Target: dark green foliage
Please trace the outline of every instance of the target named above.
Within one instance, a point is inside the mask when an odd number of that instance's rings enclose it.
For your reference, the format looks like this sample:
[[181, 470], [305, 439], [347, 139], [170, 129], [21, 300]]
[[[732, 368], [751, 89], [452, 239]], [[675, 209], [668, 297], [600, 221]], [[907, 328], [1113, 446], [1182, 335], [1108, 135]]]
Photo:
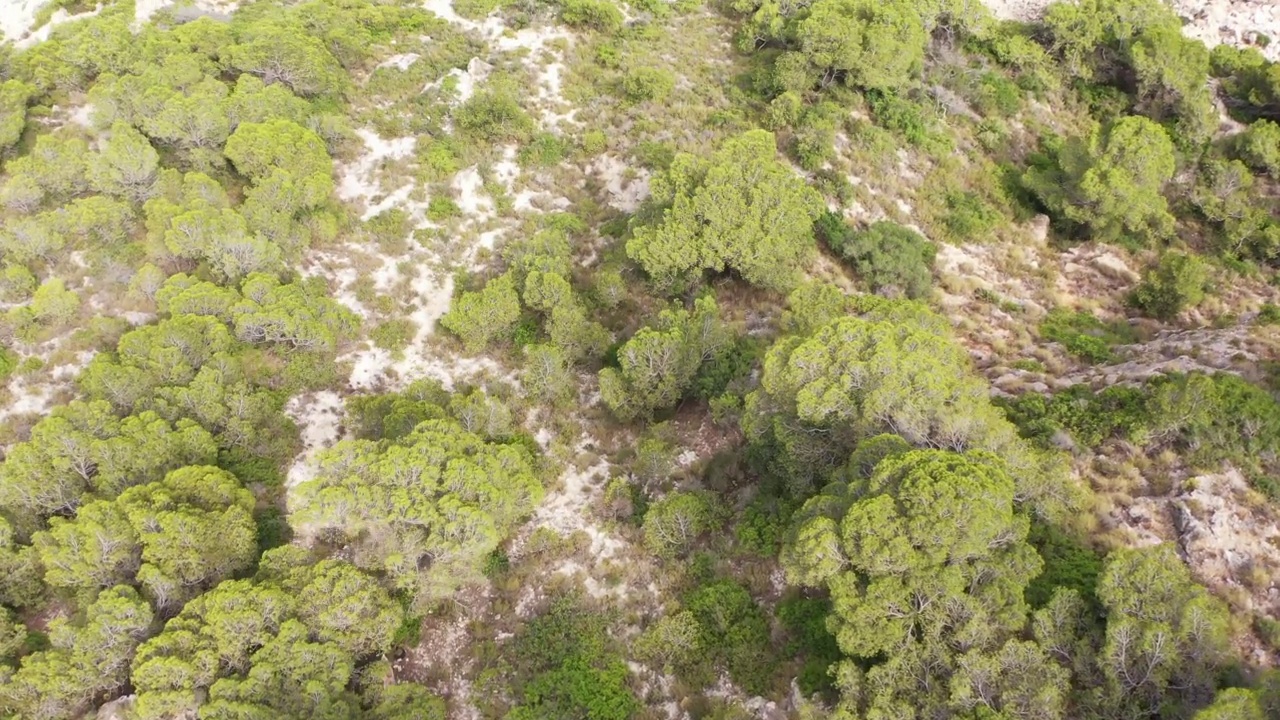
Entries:
[[715, 355], [700, 366], [694, 378], [692, 394], [700, 399], [709, 400], [720, 396], [736, 381], [746, 381], [756, 363], [762, 355], [764, 349], [759, 342], [748, 336], [735, 338], [733, 342], [718, 350]]
[[788, 655], [800, 658], [802, 664], [797, 677], [798, 684], [806, 696], [816, 693], [831, 693], [834, 689], [833, 679], [829, 673], [830, 667], [843, 659], [835, 637], [827, 627], [827, 618], [831, 610], [830, 599], [798, 596], [779, 602], [775, 614], [788, 635], [785, 651]]
[[285, 514], [279, 507], [270, 506], [253, 511], [253, 515], [257, 528], [258, 556], [266, 551], [289, 543], [293, 534]]
[[932, 282], [932, 268], [937, 248], [917, 232], [888, 221], [875, 222], [863, 231], [854, 230], [839, 214], [829, 212], [821, 216], [815, 225], [818, 236], [835, 252], [848, 261], [853, 268], [870, 286], [873, 291], [904, 295], [913, 299], [927, 294]]
[[1172, 319], [1184, 309], [1194, 308], [1203, 300], [1208, 279], [1208, 267], [1199, 256], [1167, 251], [1156, 266], [1148, 271], [1143, 281], [1133, 292], [1130, 299], [1132, 305], [1152, 317], [1165, 320]]
[[1076, 443], [1086, 448], [1095, 448], [1105, 440], [1113, 439], [1140, 442], [1146, 437], [1150, 422], [1147, 391], [1140, 388], [1113, 385], [1096, 394], [1087, 385], [1077, 385], [1054, 395], [1025, 394], [1014, 399], [998, 401], [1023, 435], [1049, 445], [1054, 442], [1056, 433], [1066, 431]]
[[763, 693], [771, 682], [776, 662], [771, 652], [767, 618], [745, 588], [730, 580], [719, 580], [698, 588], [686, 596], [685, 605], [697, 617], [702, 629], [702, 644], [716, 665], [724, 668], [738, 685], [751, 694]]
[[1040, 556], [1044, 563], [1041, 574], [1030, 581], [1025, 592], [1027, 603], [1035, 610], [1047, 605], [1056, 589], [1060, 587], [1076, 591], [1089, 607], [1096, 612], [1099, 608], [1096, 592], [1098, 578], [1102, 569], [1102, 557], [1059, 528], [1040, 520], [1034, 520], [1031, 525], [1028, 540]]
[[1040, 334], [1047, 340], [1060, 343], [1072, 355], [1092, 363], [1106, 363], [1112, 359], [1111, 347], [1134, 341], [1133, 334], [1123, 322], [1105, 323], [1092, 314], [1085, 311], [1070, 311], [1059, 308], [1049, 312], [1040, 325]]
[[445, 418], [447, 414], [444, 409], [450, 398], [438, 381], [428, 379], [414, 382], [401, 393], [353, 396], [346, 402], [346, 423], [348, 428], [356, 438], [373, 440], [388, 439], [397, 439], [409, 434], [418, 424], [426, 420]]
[[876, 122], [883, 127], [899, 134], [912, 145], [925, 146], [931, 134], [931, 124], [925, 115], [920, 105], [891, 92], [871, 91], [866, 96]]
[[995, 228], [1001, 219], [1001, 214], [977, 193], [961, 191], [954, 191], [946, 193], [944, 224], [951, 238], [961, 242], [980, 242], [988, 238], [984, 237]]
[[520, 149], [517, 157], [521, 166], [528, 168], [543, 168], [552, 167], [560, 163], [569, 151], [570, 145], [568, 141], [561, 136], [549, 133], [539, 133], [533, 137], [529, 143]]
[[762, 497], [751, 503], [743, 512], [734, 529], [735, 536], [740, 547], [747, 552], [762, 558], [772, 558], [776, 557], [791, 516], [792, 507], [774, 498]]
[[506, 717], [510, 720], [539, 720], [543, 718], [580, 718], [584, 720], [627, 720], [641, 707], [627, 685], [628, 671], [621, 658], [611, 649], [604, 619], [600, 614], [581, 608], [576, 598], [568, 597], [556, 601], [546, 612], [530, 621], [511, 642], [510, 650], [504, 654], [517, 669], [516, 692], [519, 703]]

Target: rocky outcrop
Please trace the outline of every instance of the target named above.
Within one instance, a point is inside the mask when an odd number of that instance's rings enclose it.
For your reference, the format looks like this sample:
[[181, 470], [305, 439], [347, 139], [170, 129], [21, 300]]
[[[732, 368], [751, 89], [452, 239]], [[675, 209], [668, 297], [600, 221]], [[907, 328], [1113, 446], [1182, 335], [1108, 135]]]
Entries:
[[1252, 488], [1240, 472], [1233, 469], [1222, 473], [1197, 476], [1184, 481], [1170, 496], [1137, 498], [1112, 513], [1112, 520], [1128, 529], [1132, 545], [1147, 545], [1159, 542], [1173, 542], [1197, 579], [1227, 599], [1240, 610], [1275, 616], [1280, 612], [1280, 522], [1274, 504]]

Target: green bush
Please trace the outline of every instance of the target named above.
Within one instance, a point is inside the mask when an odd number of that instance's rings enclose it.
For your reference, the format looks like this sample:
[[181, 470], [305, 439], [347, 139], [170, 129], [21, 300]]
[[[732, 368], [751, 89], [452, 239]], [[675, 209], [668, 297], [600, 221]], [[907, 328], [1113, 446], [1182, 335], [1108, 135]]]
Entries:
[[1041, 324], [1039, 330], [1042, 337], [1047, 340], [1060, 343], [1072, 355], [1092, 363], [1106, 363], [1112, 359], [1111, 346], [1133, 341], [1132, 332], [1122, 323], [1104, 323], [1091, 313], [1084, 311], [1071, 311], [1060, 308], [1050, 311]]
[[1266, 172], [1274, 178], [1280, 178], [1280, 126], [1269, 120], [1263, 119], [1252, 123], [1246, 131], [1235, 136], [1234, 150], [1237, 157], [1255, 170]]
[[961, 192], [953, 191], [947, 193], [945, 199], [946, 212], [944, 218], [944, 224], [949, 235], [957, 241], [983, 240], [997, 225], [1001, 219], [1000, 213], [978, 194], [971, 192]]
[[835, 637], [828, 628], [826, 621], [831, 611], [831, 601], [826, 598], [795, 597], [779, 602], [775, 613], [787, 635], [785, 650], [788, 655], [801, 658], [803, 663], [796, 679], [801, 690], [807, 696], [817, 693], [830, 693], [836, 688], [829, 668], [844, 659]]
[[1041, 573], [1029, 583], [1025, 591], [1026, 601], [1034, 608], [1042, 608], [1048, 603], [1056, 589], [1060, 587], [1075, 590], [1095, 612], [1100, 608], [1096, 594], [1097, 581], [1102, 569], [1103, 557], [1053, 525], [1037, 520], [1031, 524], [1028, 540], [1037, 551], [1044, 563]]
[[1204, 298], [1208, 277], [1208, 267], [1198, 256], [1172, 252], [1166, 252], [1155, 267], [1149, 270], [1140, 285], [1135, 289], [1130, 298], [1131, 304], [1142, 312], [1157, 319], [1170, 320], [1184, 310], [1196, 307]]
[[697, 588], [685, 598], [685, 607], [697, 617], [702, 629], [702, 646], [715, 664], [725, 669], [733, 680], [747, 693], [756, 694], [764, 692], [769, 685], [776, 665], [776, 659], [771, 651], [769, 625], [766, 616], [744, 587], [730, 580], [720, 580]]
[[461, 209], [452, 198], [444, 195], [433, 195], [429, 200], [426, 212], [428, 220], [434, 222], [438, 222], [461, 215]]
[[630, 102], [661, 101], [675, 88], [675, 78], [668, 70], [645, 66], [641, 66], [626, 70], [621, 84], [624, 95]]
[[412, 320], [405, 318], [388, 320], [379, 324], [370, 331], [370, 336], [376, 347], [393, 352], [401, 351], [413, 341], [417, 331], [417, 326]]
[[473, 138], [490, 143], [509, 142], [521, 142], [528, 138], [535, 124], [510, 91], [492, 89], [478, 92], [456, 109], [454, 118], [460, 131]]
[[569, 149], [569, 142], [562, 137], [549, 133], [537, 133], [528, 144], [521, 148], [518, 154], [518, 161], [521, 166], [527, 168], [548, 168], [559, 164], [567, 154]]
[[624, 18], [618, 7], [608, 0], [562, 0], [560, 16], [562, 21], [568, 25], [581, 28], [585, 27], [606, 32], [615, 32], [621, 28]]
[[815, 225], [817, 234], [835, 252], [849, 262], [853, 270], [876, 292], [891, 290], [911, 298], [922, 297], [928, 293], [932, 283], [932, 269], [937, 248], [917, 232], [888, 221], [875, 222], [864, 231], [856, 231], [837, 214], [828, 212], [819, 218]]

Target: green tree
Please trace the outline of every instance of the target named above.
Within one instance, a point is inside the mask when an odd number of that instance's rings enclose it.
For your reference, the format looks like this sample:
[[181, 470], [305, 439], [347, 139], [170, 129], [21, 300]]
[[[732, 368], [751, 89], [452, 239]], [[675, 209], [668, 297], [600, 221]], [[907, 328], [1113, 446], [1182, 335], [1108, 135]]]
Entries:
[[520, 305], [513, 279], [508, 273], [486, 282], [484, 289], [478, 292], [465, 292], [457, 298], [452, 308], [441, 319], [441, 324], [460, 338], [469, 352], [478, 352], [497, 338], [509, 332], [519, 319]]
[[1024, 176], [1024, 182], [1051, 209], [1067, 219], [1086, 227], [1100, 240], [1110, 241], [1127, 234], [1145, 239], [1164, 237], [1171, 233], [1173, 220], [1163, 193], [1164, 186], [1172, 179], [1175, 169], [1174, 149], [1165, 128], [1143, 117], [1124, 117], [1104, 132], [1096, 131], [1086, 141], [1070, 140], [1059, 153], [1058, 166], [1050, 171], [1032, 167]]
[[690, 387], [700, 366], [717, 355], [728, 345], [731, 337], [720, 319], [718, 307], [713, 296], [704, 296], [696, 301], [692, 312], [681, 308], [663, 310], [653, 326], [642, 328], [618, 349], [617, 355], [619, 368], [604, 368], [599, 375], [602, 398], [614, 414], [624, 420], [649, 416], [657, 410], [674, 405]]
[[33, 296], [30, 308], [36, 321], [42, 324], [57, 327], [65, 325], [73, 319], [80, 307], [80, 298], [74, 291], [67, 289], [62, 279], [54, 277], [47, 280], [38, 287]]
[[340, 94], [347, 84], [346, 75], [336, 59], [326, 48], [323, 40], [299, 28], [268, 22], [261, 22], [252, 27], [244, 41], [225, 49], [225, 62], [233, 69], [259, 77], [267, 85], [281, 82], [301, 97], [332, 96]]
[[903, 86], [922, 69], [926, 42], [925, 24], [915, 3], [898, 0], [879, 2], [871, 0], [820, 0], [811, 5], [796, 27], [798, 50], [814, 70], [813, 75], [823, 87], [837, 80], [862, 89], [889, 90]]
[[10, 79], [0, 84], [0, 152], [4, 151], [16, 144], [20, 138], [26, 124], [26, 114], [27, 102], [34, 93], [34, 88], [14, 79]]
[[637, 658], [644, 662], [649, 663], [667, 672], [672, 672], [674, 668], [690, 665], [699, 659], [699, 654], [702, 650], [702, 628], [693, 612], [686, 610], [670, 615], [664, 616], [644, 631], [636, 640], [633, 646], [633, 650]]
[[246, 122], [239, 124], [227, 141], [224, 152], [241, 174], [258, 184], [277, 172], [283, 172], [300, 179], [317, 175], [330, 178], [332, 171], [332, 163], [323, 141], [316, 133], [289, 120], [276, 118], [260, 123]]
[[1115, 550], [1108, 555], [1098, 585], [1098, 596], [1107, 612], [1106, 635], [1098, 660], [1106, 681], [1109, 702], [1139, 714], [1154, 715], [1167, 706], [1206, 704], [1211, 698], [1229, 646], [1228, 618], [1225, 606], [1191, 579], [1188, 569], [1168, 544], [1153, 547]]
[[320, 456], [317, 478], [298, 486], [296, 506], [289, 518], [297, 534], [308, 538], [326, 530], [341, 531], [354, 540], [366, 563], [385, 569], [396, 585], [425, 601], [443, 596], [458, 586], [480, 578], [483, 562], [515, 525], [537, 505], [543, 491], [526, 450], [521, 445], [488, 443], [449, 420], [427, 420], [405, 437], [386, 445], [365, 441], [345, 441]]
[[1256, 170], [1265, 172], [1274, 178], [1280, 178], [1280, 126], [1268, 119], [1260, 119], [1251, 124], [1245, 131], [1234, 137], [1234, 155]]
[[82, 623], [74, 625], [61, 618], [51, 621], [48, 634], [51, 648], [25, 657], [18, 669], [6, 678], [0, 678], [0, 709], [19, 717], [55, 720], [71, 720], [91, 709], [93, 701], [101, 697], [112, 697], [124, 688], [128, 679], [129, 663], [139, 643], [149, 630], [153, 619], [152, 611], [131, 587], [119, 586], [104, 591], [87, 607]]
[[1142, 282], [1133, 292], [1130, 300], [1133, 305], [1153, 317], [1166, 320], [1172, 319], [1185, 309], [1196, 307], [1205, 298], [1205, 287], [1208, 280], [1208, 267], [1198, 256], [1170, 251], [1161, 256], [1159, 263], [1147, 272]]
[[840, 216], [828, 212], [818, 222], [818, 232], [833, 250], [850, 262], [853, 268], [869, 285], [873, 292], [917, 298], [927, 295], [932, 283], [932, 271], [936, 247], [917, 232], [888, 221], [875, 222], [863, 231], [854, 231]]
[[715, 509], [709, 498], [703, 493], [687, 491], [673, 491], [650, 506], [644, 517], [643, 530], [646, 544], [650, 550], [661, 557], [672, 558], [683, 555], [689, 551], [694, 541], [711, 529], [715, 523]]
[[1233, 688], [1222, 691], [1218, 694], [1211, 705], [1200, 710], [1193, 716], [1193, 720], [1265, 720], [1264, 709], [1257, 692], [1244, 688]]
[[192, 466], [170, 472], [160, 482], [131, 487], [113, 501], [98, 501], [80, 508], [74, 519], [52, 518], [49, 529], [32, 537], [46, 571], [45, 580], [52, 586], [93, 589], [137, 581], [159, 607], [168, 607], [252, 564], [257, 552], [256, 526], [252, 517], [254, 498], [229, 472], [208, 466]]
[[568, 399], [574, 391], [574, 379], [565, 352], [553, 345], [536, 344], [524, 347], [525, 359], [521, 375], [522, 386], [528, 391], [533, 399], [554, 403]]
[[813, 249], [812, 224], [823, 208], [820, 196], [777, 159], [773, 134], [757, 129], [728, 140], [708, 161], [684, 154], [677, 156], [669, 170], [653, 180], [653, 201], [664, 208], [660, 222], [635, 226], [626, 251], [653, 278], [663, 284], [685, 283], [696, 279], [704, 270], [737, 272], [749, 282], [776, 289], [788, 288]]
[[101, 192], [141, 203], [148, 199], [154, 191], [159, 169], [159, 155], [145, 137], [133, 127], [122, 122], [117, 122], [112, 126], [110, 137], [102, 151], [91, 156], [88, 161], [87, 176], [92, 186]]

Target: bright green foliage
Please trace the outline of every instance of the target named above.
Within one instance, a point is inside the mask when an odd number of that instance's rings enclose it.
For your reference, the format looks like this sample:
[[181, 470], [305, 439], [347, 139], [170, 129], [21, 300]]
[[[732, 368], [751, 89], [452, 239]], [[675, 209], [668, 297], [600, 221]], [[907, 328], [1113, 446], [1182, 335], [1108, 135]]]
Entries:
[[15, 145], [20, 138], [26, 123], [26, 111], [27, 101], [33, 93], [33, 88], [17, 80], [10, 79], [0, 84], [0, 153]]
[[[1040, 559], [1026, 542], [1027, 522], [1014, 508], [1014, 482], [997, 458], [988, 454], [924, 450], [891, 457], [881, 462], [870, 479], [849, 489], [837, 484], [807, 503], [783, 551], [782, 564], [791, 581], [829, 589], [833, 612], [829, 624], [842, 651], [856, 660], [841, 664], [840, 676], [865, 676], [865, 680], [836, 681], [843, 688], [843, 704], [851, 712], [881, 713], [949, 705], [972, 706], [979, 702], [972, 694], [994, 675], [1011, 684], [998, 692], [1001, 706], [1050, 701], [1007, 674], [1009, 665], [1027, 667], [1021, 675], [1032, 684], [1063, 678], [1061, 672], [1043, 674], [1053, 667], [1041, 652], [1009, 644], [992, 656], [983, 655], [1021, 627], [1026, 613], [1021, 591], [1040, 570]], [[949, 694], [938, 685], [955, 669]], [[952, 647], [971, 648], [967, 655], [952, 657]]]
[[865, 89], [893, 89], [905, 85], [922, 68], [926, 38], [923, 20], [916, 4], [905, 0], [878, 2], [874, 0], [820, 0], [810, 6], [806, 15], [796, 25], [797, 50], [812, 69], [809, 74], [824, 85], [840, 79], [847, 85]]
[[1225, 606], [1192, 580], [1188, 570], [1169, 544], [1152, 547], [1113, 551], [1108, 557], [1098, 584], [1098, 595], [1107, 611], [1106, 635], [1098, 660], [1114, 703], [1137, 712], [1188, 699], [1210, 696], [1229, 645], [1228, 618]]
[[679, 307], [662, 311], [654, 325], [637, 331], [617, 352], [618, 368], [604, 368], [599, 375], [601, 393], [604, 401], [618, 417], [625, 420], [650, 416], [656, 411], [674, 405], [690, 388], [701, 365], [718, 355], [729, 346], [731, 335], [720, 320], [718, 307], [713, 296], [704, 296], [696, 301], [692, 312]]
[[443, 699], [432, 694], [423, 686], [409, 682], [376, 688], [377, 699], [363, 717], [369, 720], [448, 720], [447, 708]]
[[278, 344], [294, 350], [328, 353], [334, 351], [338, 343], [356, 335], [358, 319], [350, 310], [324, 295], [314, 286], [295, 284], [281, 284], [275, 276], [258, 274], [247, 277], [240, 288], [244, 299], [231, 308], [236, 337], [244, 342]]
[[457, 108], [453, 114], [458, 127], [464, 134], [488, 143], [519, 142], [527, 139], [535, 127], [535, 123], [519, 104], [514, 91], [503, 87], [479, 91]]
[[951, 337], [944, 320], [914, 303], [880, 301], [880, 307], [861, 317], [841, 317], [802, 335], [782, 338], [766, 354], [760, 388], [748, 396], [742, 427], [755, 442], [772, 445], [782, 472], [801, 485], [825, 481], [824, 475], [846, 460], [859, 438], [894, 431], [912, 444], [962, 449], [987, 449], [1004, 457], [1018, 482], [1018, 499], [1052, 504], [1064, 498], [1065, 488], [1047, 457], [1025, 445], [997, 409], [990, 405], [985, 384], [971, 373], [967, 354]]
[[646, 543], [650, 550], [661, 557], [672, 558], [686, 554], [691, 548], [693, 542], [713, 527], [716, 519], [714, 506], [709, 498], [703, 493], [687, 491], [675, 491], [652, 503], [644, 517], [643, 529]]
[[129, 486], [159, 480], [170, 470], [187, 465], [212, 462], [216, 450], [211, 435], [188, 419], [170, 423], [151, 411], [121, 419], [112, 414], [109, 403], [97, 400], [89, 402], [75, 402], [57, 409], [33, 428], [30, 441], [12, 446], [0, 471], [0, 506], [24, 525], [56, 513], [67, 513], [79, 506], [85, 494], [91, 491], [100, 497], [113, 497]]
[[345, 441], [320, 456], [318, 478], [298, 486], [291, 522], [298, 534], [311, 535], [329, 529], [342, 531], [356, 543], [362, 562], [385, 570], [399, 587], [415, 593], [422, 600], [437, 598], [478, 577], [483, 560], [541, 498], [543, 492], [526, 450], [520, 446], [488, 443], [449, 420], [428, 420], [394, 444], [384, 446], [366, 441]]
[[328, 178], [332, 172], [332, 165], [323, 141], [317, 134], [289, 120], [275, 119], [260, 123], [241, 123], [227, 141], [225, 153], [240, 173], [256, 182], [261, 182], [276, 172], [282, 171], [300, 179], [318, 175]]
[[209, 687], [208, 699], [200, 712], [200, 718], [210, 720], [236, 720], [244, 716], [336, 719], [353, 717], [352, 699], [343, 692], [354, 671], [354, 661], [335, 644], [309, 641], [306, 627], [298, 620], [286, 620], [277, 632], [250, 656], [250, 667], [245, 675], [220, 678]]
[[75, 317], [80, 307], [80, 299], [75, 292], [66, 288], [62, 279], [55, 277], [45, 281], [36, 289], [31, 302], [30, 309], [36, 322], [53, 327], [65, 325]]
[[675, 78], [670, 72], [657, 68], [641, 66], [628, 70], [622, 80], [622, 87], [625, 97], [632, 102], [655, 101], [662, 101], [675, 87]]
[[[1270, 209], [1259, 206], [1255, 199], [1255, 179], [1247, 166], [1239, 160], [1210, 159], [1203, 164], [1190, 200], [1206, 219], [1220, 226], [1224, 250], [1236, 257], [1250, 257], [1263, 261], [1272, 261], [1280, 249], [1280, 231], [1271, 220]], [[1276, 169], [1280, 176], [1280, 148], [1277, 148]], [[1280, 127], [1276, 131], [1280, 136]]]
[[1216, 127], [1216, 118], [1206, 81], [1209, 73], [1209, 54], [1200, 42], [1182, 36], [1180, 18], [1167, 6], [1157, 0], [1085, 0], [1081, 2], [1057, 2], [1049, 7], [1044, 18], [1052, 52], [1061, 58], [1068, 73], [1084, 79], [1113, 83], [1133, 93], [1139, 110], [1157, 120], [1176, 116], [1181, 131], [1191, 140], [1205, 139]]
[[927, 294], [932, 283], [932, 268], [936, 251], [935, 246], [918, 233], [908, 228], [886, 221], [876, 222], [863, 231], [856, 231], [835, 213], [825, 213], [817, 223], [818, 233], [832, 250], [849, 261], [853, 268], [877, 293], [917, 298]]
[[574, 378], [566, 355], [560, 348], [553, 345], [534, 344], [526, 347], [524, 364], [521, 375], [522, 386], [533, 399], [553, 403], [566, 399], [572, 394]]
[[[1039, 572], [1040, 560], [1025, 541], [1028, 522], [1014, 511], [1014, 482], [994, 456], [933, 451], [916, 451], [884, 460], [844, 512], [833, 497], [821, 496], [807, 503], [795, 532], [783, 551], [783, 566], [792, 582], [829, 588], [833, 595], [836, 635], [844, 652], [867, 659], [914, 642], [930, 642], [960, 633], [974, 642], [1003, 628], [1017, 629], [1025, 612], [1021, 594], [1027, 582]], [[962, 626], [951, 626], [944, 605], [963, 605], [972, 619]], [[891, 613], [892, 607], [913, 607], [911, 612]], [[933, 602], [911, 602], [912, 597]]]
[[[86, 177], [86, 164], [92, 155], [85, 141], [77, 137], [67, 137], [51, 134], [44, 134], [39, 136], [30, 152], [6, 164], [6, 170], [10, 177], [5, 188], [6, 202], [21, 209], [30, 210], [46, 198], [68, 198], [84, 191], [89, 186]], [[100, 157], [126, 160], [114, 153]], [[122, 142], [116, 148], [123, 149], [127, 142]]]
[[403, 620], [403, 612], [399, 604], [371, 577], [345, 562], [327, 560], [299, 572], [291, 584], [302, 586], [295, 592], [298, 616], [319, 641], [334, 643], [353, 658], [364, 658], [382, 652], [391, 645], [393, 635]]
[[0, 710], [24, 718], [40, 718], [44, 720], [72, 720], [92, 708], [92, 702], [102, 697], [112, 697], [126, 686], [130, 660], [137, 645], [150, 629], [153, 618], [151, 609], [132, 588], [122, 586], [104, 590], [88, 608], [81, 623], [74, 625], [59, 617], [50, 623], [48, 635], [52, 648], [25, 657], [20, 667], [9, 677], [0, 679]]
[[653, 202], [665, 207], [660, 223], [635, 227], [633, 236], [627, 243], [627, 254], [660, 284], [678, 284], [696, 280], [703, 271], [734, 271], [751, 283], [782, 290], [793, 284], [797, 273], [813, 249], [812, 224], [823, 208], [821, 197], [777, 159], [773, 134], [757, 129], [728, 140], [708, 161], [686, 154], [677, 155], [669, 170], [653, 180]]
[[1087, 141], [1069, 141], [1058, 156], [1058, 167], [1048, 171], [1033, 167], [1024, 176], [1024, 182], [1050, 209], [1071, 221], [1087, 227], [1099, 240], [1114, 240], [1126, 235], [1147, 239], [1167, 236], [1172, 230], [1173, 220], [1162, 192], [1165, 185], [1172, 179], [1175, 169], [1174, 148], [1164, 128], [1142, 117], [1127, 117], [1118, 121], [1106, 132], [1095, 131]]
[[565, 24], [575, 27], [586, 27], [605, 32], [615, 32], [622, 27], [623, 16], [620, 10], [609, 0], [561, 0], [560, 18]]
[[459, 337], [469, 352], [478, 352], [496, 339], [505, 335], [514, 327], [520, 315], [520, 303], [512, 276], [506, 273], [487, 282], [480, 292], [465, 292], [455, 300], [450, 310], [440, 319], [441, 325]]
[[1280, 178], [1280, 126], [1271, 120], [1261, 119], [1251, 124], [1248, 129], [1236, 136], [1234, 149], [1236, 156], [1248, 164], [1251, 168], [1268, 173], [1274, 178]]
[[697, 618], [692, 612], [687, 610], [671, 615], [664, 616], [644, 631], [636, 640], [632, 648], [637, 658], [670, 673], [673, 668], [687, 666], [699, 660], [702, 649], [702, 627]]
[[265, 84], [282, 83], [302, 97], [331, 96], [340, 94], [348, 83], [341, 67], [319, 37], [286, 26], [263, 23], [254, 27], [245, 41], [226, 50], [226, 62], [233, 69], [260, 77]]
[[94, 189], [135, 202], [143, 202], [153, 194], [159, 171], [159, 155], [145, 137], [134, 128], [122, 122], [116, 122], [111, 129], [111, 135], [103, 150], [89, 158], [87, 176]]
[[1196, 256], [1171, 251], [1162, 255], [1158, 264], [1147, 272], [1141, 284], [1134, 291], [1130, 300], [1133, 305], [1152, 317], [1168, 320], [1176, 317], [1182, 310], [1195, 308], [1205, 298], [1205, 287], [1208, 280], [1208, 269], [1203, 260]]
[[190, 595], [247, 567], [257, 554], [256, 529], [252, 517], [254, 498], [229, 472], [206, 466], [193, 466], [170, 472], [161, 482], [127, 488], [115, 501], [99, 501], [80, 508], [74, 519], [52, 518], [48, 532], [36, 533], [32, 542], [39, 551], [47, 583], [54, 586], [90, 589], [137, 581], [160, 608], [185, 601]]
[[1026, 718], [1067, 718], [1070, 672], [1057, 663], [1057, 659], [1036, 643], [1011, 639], [994, 652], [969, 651], [958, 658], [956, 671], [950, 680], [951, 705], [964, 712], [972, 712], [982, 718], [982, 708], [1000, 712], [995, 717]]
[[1263, 705], [1256, 691], [1243, 688], [1231, 688], [1221, 692], [1216, 696], [1212, 705], [1202, 709], [1193, 716], [1193, 720], [1265, 720]]

